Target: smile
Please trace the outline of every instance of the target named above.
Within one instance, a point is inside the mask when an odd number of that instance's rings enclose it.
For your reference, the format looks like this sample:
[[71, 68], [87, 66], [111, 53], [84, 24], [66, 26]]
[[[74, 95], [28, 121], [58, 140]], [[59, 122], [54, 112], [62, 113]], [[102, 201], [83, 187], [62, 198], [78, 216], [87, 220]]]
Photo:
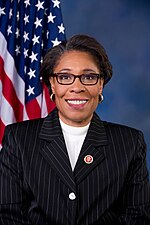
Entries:
[[84, 104], [88, 101], [86, 100], [68, 100], [66, 101], [70, 104], [79, 105]]

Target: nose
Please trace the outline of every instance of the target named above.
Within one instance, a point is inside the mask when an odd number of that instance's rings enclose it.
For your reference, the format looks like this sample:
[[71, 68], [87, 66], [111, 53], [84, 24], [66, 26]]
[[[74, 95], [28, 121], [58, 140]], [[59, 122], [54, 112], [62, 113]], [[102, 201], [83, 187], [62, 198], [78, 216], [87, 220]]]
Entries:
[[73, 93], [73, 91], [77, 93], [79, 92], [83, 92], [85, 89], [85, 87], [81, 82], [79, 78], [80, 77], [76, 77], [76, 79], [75, 79], [73, 84], [70, 85], [70, 91], [72, 91]]

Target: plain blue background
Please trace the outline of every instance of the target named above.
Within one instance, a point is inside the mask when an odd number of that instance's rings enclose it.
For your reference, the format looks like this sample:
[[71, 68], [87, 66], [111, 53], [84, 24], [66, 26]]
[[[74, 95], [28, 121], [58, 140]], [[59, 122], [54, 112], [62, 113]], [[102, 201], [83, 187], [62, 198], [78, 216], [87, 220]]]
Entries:
[[113, 77], [104, 89], [104, 100], [102, 104], [98, 106], [97, 111], [101, 118], [101, 119], [113, 122], [124, 124], [142, 130], [144, 134], [148, 149], [147, 150], [147, 155], [148, 167], [150, 171], [150, 1], [148, 0], [82, 0], [61, 0], [61, 5], [64, 24], [67, 38], [68, 38], [75, 34], [87, 34], [96, 38], [105, 48], [109, 56], [109, 58], [113, 67]]

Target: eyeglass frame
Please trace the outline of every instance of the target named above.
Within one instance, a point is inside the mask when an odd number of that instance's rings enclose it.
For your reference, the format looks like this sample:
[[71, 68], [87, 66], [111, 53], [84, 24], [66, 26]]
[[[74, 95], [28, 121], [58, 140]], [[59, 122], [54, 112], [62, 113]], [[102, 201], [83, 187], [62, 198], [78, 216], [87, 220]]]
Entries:
[[[101, 74], [93, 73], [86, 74], [76, 75], [69, 73], [54, 73], [49, 77], [56, 77], [57, 82], [61, 85], [69, 85], [73, 84], [76, 78], [80, 78], [79, 79], [81, 83], [82, 84], [87, 86], [96, 85], [98, 83], [98, 79], [104, 78], [104, 76], [101, 72]], [[60, 83], [58, 80], [58, 76], [60, 75], [64, 75], [62, 74], [71, 75], [72, 75], [74, 79], [73, 80], [71, 83], [66, 84]], [[97, 77], [97, 79], [95, 83], [93, 84], [84, 84], [81, 79], [83, 75], [84, 77], [86, 75], [96, 75]]]

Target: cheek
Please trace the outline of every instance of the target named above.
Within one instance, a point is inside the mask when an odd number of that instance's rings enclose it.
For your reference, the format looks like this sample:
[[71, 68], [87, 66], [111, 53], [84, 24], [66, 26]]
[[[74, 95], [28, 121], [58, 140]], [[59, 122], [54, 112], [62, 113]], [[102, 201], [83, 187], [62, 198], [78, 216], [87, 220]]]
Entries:
[[61, 94], [61, 89], [58, 85], [56, 81], [53, 79], [52, 81], [50, 78], [50, 83], [52, 91], [53, 94], [58, 95], [60, 92]]
[[54, 92], [53, 92], [57, 98], [62, 98], [64, 95], [65, 97], [65, 95], [67, 91], [65, 87], [60, 86], [56, 85], [54, 88]]
[[102, 92], [102, 87], [101, 86], [97, 86], [97, 87], [92, 88], [94, 89], [89, 90], [89, 92], [91, 96], [91, 97], [96, 98], [100, 95], [99, 94], [103, 93]]

